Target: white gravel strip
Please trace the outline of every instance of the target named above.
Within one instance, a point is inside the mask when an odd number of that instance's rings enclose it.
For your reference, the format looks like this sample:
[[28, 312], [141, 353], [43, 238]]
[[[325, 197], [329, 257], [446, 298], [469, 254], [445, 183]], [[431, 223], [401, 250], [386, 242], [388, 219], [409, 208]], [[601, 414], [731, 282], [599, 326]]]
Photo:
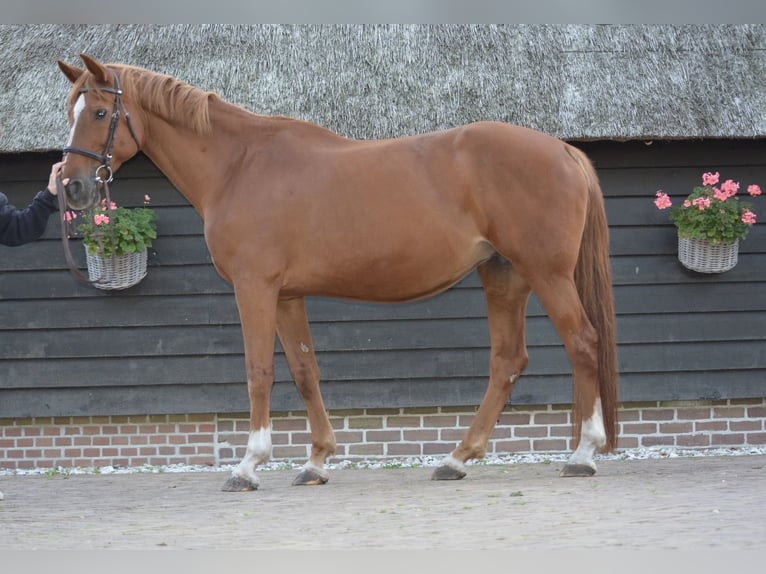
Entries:
[[[121, 467], [105, 466], [101, 467], [69, 468], [64, 467], [25, 469], [21, 470], [0, 468], [0, 476], [19, 475], [127, 474], [142, 473], [228, 472], [233, 469], [235, 465], [222, 465], [218, 466], [173, 464], [158, 466], [146, 465], [135, 467]], [[604, 455], [596, 455], [595, 460], [637, 460], [685, 457], [742, 456], [766, 454], [766, 447], [752, 447], [704, 449], [684, 449], [664, 447], [632, 449], [626, 449]], [[324, 465], [327, 470], [436, 467], [443, 460], [441, 456], [374, 459], [360, 461], [344, 461]], [[466, 465], [499, 465], [548, 463], [568, 460], [570, 454], [530, 454], [488, 455], [482, 460], [469, 461]], [[258, 467], [258, 471], [285, 470], [297, 470], [302, 468], [302, 464], [273, 461]]]

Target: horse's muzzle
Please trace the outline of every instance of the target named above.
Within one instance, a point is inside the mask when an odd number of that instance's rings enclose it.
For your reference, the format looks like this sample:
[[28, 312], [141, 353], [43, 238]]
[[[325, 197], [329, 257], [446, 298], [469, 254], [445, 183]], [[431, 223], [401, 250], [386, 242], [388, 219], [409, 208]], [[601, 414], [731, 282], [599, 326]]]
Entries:
[[97, 205], [100, 197], [98, 184], [95, 180], [85, 181], [81, 179], [71, 179], [64, 188], [67, 205], [70, 209], [77, 211], [89, 209]]

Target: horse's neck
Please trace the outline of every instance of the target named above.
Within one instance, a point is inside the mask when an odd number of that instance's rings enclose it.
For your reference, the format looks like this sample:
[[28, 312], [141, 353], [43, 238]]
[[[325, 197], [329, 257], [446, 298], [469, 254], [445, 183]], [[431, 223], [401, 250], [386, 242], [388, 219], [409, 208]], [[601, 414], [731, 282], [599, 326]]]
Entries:
[[210, 101], [211, 132], [205, 135], [195, 134], [186, 129], [179, 129], [164, 121], [154, 121], [144, 152], [177, 189], [188, 199], [204, 220], [206, 207], [217, 194], [224, 193], [233, 173], [241, 171], [243, 156], [247, 153], [257, 157], [259, 147], [271, 146], [276, 135], [287, 130], [293, 130], [311, 134], [310, 140], [337, 140], [341, 137], [319, 126], [304, 121], [288, 118], [256, 115], [220, 100]]
[[167, 178], [191, 203], [204, 219], [205, 207], [214, 195], [222, 191], [221, 187], [238, 155], [237, 149], [242, 147], [229, 133], [231, 121], [221, 121], [216, 112], [211, 110], [211, 131], [207, 134], [196, 134], [187, 129], [178, 128], [164, 121], [155, 120], [143, 150], [145, 154]]

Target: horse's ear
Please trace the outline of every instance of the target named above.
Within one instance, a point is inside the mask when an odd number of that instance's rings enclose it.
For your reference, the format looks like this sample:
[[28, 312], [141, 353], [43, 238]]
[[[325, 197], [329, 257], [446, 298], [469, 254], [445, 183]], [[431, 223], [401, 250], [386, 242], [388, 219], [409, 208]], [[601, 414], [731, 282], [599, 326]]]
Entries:
[[106, 67], [96, 60], [85, 54], [79, 54], [85, 65], [87, 70], [91, 72], [99, 83], [108, 83], [111, 78], [111, 75]]
[[71, 83], [74, 83], [84, 72], [84, 70], [68, 64], [58, 59], [58, 65], [61, 70]]

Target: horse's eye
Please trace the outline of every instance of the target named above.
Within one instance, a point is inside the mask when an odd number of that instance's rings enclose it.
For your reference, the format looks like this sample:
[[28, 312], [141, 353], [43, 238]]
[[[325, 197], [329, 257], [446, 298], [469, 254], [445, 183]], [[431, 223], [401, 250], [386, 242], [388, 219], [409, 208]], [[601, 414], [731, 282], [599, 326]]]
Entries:
[[102, 119], [107, 116], [107, 111], [104, 109], [98, 109], [96, 112], [96, 118], [98, 119]]

